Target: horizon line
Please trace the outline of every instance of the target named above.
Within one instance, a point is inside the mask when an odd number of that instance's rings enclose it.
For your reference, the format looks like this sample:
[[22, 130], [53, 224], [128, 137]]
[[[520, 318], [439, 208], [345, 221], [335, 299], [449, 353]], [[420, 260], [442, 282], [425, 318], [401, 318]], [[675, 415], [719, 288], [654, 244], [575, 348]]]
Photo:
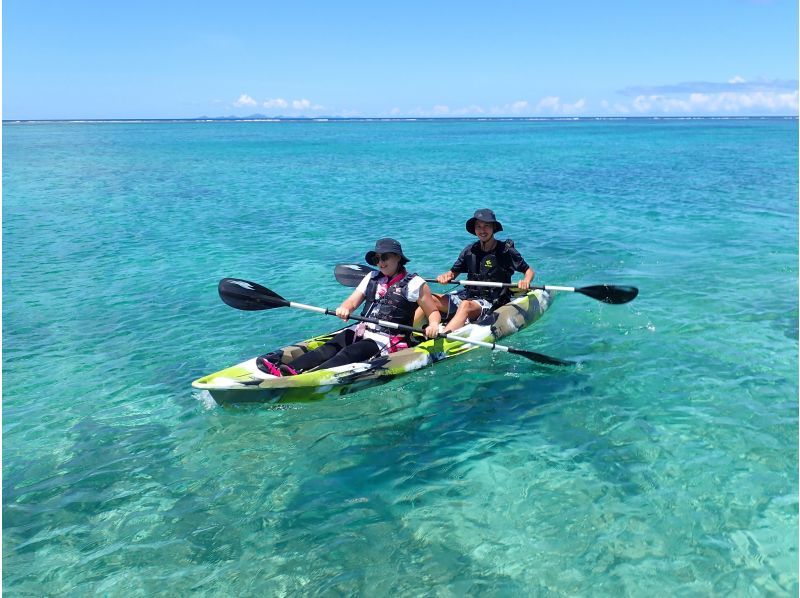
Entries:
[[765, 120], [775, 119], [782, 120], [798, 120], [799, 115], [776, 115], [688, 115], [580, 116], [414, 116], [402, 117], [396, 116], [387, 117], [375, 116], [348, 117], [334, 116], [278, 116], [274, 117], [258, 115], [246, 116], [193, 117], [157, 118], [22, 118], [2, 119], [3, 124], [28, 123], [102, 123], [187, 122], [311, 122], [350, 121], [395, 121], [402, 122], [425, 121], [570, 121], [593, 120], [748, 120], [752, 119]]

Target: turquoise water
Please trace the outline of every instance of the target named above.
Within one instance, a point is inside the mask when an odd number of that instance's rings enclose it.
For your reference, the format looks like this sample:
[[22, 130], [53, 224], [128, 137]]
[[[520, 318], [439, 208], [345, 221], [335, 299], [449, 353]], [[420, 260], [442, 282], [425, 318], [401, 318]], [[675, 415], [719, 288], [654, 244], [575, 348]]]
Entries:
[[[609, 121], [9, 124], [3, 127], [3, 586], [7, 595], [359, 595], [372, 596], [553, 595], [797, 595], [798, 583], [798, 129], [796, 120], [631, 120]], [[543, 284], [579, 286], [604, 282], [639, 286], [641, 295], [631, 304], [611, 307], [576, 294], [560, 296], [542, 320], [507, 344], [581, 362], [574, 370], [538, 366], [513, 355], [480, 351], [377, 388], [311, 405], [221, 408], [190, 386], [191, 380], [270, 349], [336, 327], [336, 320], [291, 309], [244, 313], [225, 306], [215, 293], [218, 279], [230, 275], [260, 282], [292, 300], [334, 308], [349, 293], [332, 278], [335, 263], [361, 260], [378, 236], [396, 236], [418, 272], [430, 277], [446, 270], [469, 239], [463, 224], [477, 207], [491, 206]]]

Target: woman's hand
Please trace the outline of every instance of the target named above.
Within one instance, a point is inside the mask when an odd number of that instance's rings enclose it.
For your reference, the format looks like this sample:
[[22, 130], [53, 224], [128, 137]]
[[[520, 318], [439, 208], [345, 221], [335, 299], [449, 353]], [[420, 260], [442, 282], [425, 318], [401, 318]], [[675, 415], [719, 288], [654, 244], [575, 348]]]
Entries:
[[351, 313], [351, 309], [349, 309], [344, 303], [336, 309], [336, 315], [343, 320], [346, 321], [349, 319]]
[[439, 324], [430, 324], [424, 329], [426, 337], [430, 339], [438, 337], [439, 333]]

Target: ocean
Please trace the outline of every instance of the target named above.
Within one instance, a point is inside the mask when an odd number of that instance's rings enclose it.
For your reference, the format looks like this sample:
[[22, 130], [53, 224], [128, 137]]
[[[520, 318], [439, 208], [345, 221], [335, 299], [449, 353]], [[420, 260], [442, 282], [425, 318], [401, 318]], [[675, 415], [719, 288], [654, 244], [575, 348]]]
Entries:
[[[345, 596], [665, 596], [796, 596], [798, 592], [798, 120], [792, 119], [689, 119], [256, 122], [24, 122], [3, 124], [2, 299], [3, 591], [9, 596], [73, 595]], [[192, 380], [280, 346], [338, 327], [338, 320], [293, 309], [238, 312], [218, 299], [217, 282], [228, 275], [260, 282], [290, 300], [334, 308], [349, 294], [332, 276], [336, 263], [357, 262], [385, 235], [400, 239], [412, 269], [429, 278], [447, 270], [471, 238], [463, 223], [480, 207], [492, 208], [541, 284], [579, 286], [604, 283], [637, 286], [641, 294], [629, 305], [607, 305], [578, 294], [561, 293], [539, 323], [505, 340], [511, 346], [581, 362], [571, 369], [537, 365], [517, 356], [480, 350], [373, 389], [309, 404], [219, 407]]]

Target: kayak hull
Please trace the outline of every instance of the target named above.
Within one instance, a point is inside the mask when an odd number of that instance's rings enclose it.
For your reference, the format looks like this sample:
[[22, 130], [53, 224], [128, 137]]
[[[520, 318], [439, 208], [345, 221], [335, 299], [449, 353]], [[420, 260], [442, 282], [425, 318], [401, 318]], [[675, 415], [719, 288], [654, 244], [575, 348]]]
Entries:
[[[196, 380], [191, 384], [195, 388], [208, 391], [217, 404], [310, 402], [343, 395], [388, 382], [399, 376], [469, 352], [480, 347], [457, 340], [453, 335], [486, 342], [496, 341], [522, 330], [540, 318], [549, 307], [553, 294], [539, 289], [514, 298], [510, 303], [497, 309], [485, 323], [467, 325], [451, 334], [450, 338], [431, 339], [409, 348], [384, 356], [380, 356], [363, 363], [354, 363], [335, 368], [307, 372], [296, 376], [274, 377], [259, 370], [254, 358]], [[278, 349], [272, 354], [281, 357], [283, 363], [291, 364], [292, 360], [324, 343], [338, 331], [333, 332]]]

